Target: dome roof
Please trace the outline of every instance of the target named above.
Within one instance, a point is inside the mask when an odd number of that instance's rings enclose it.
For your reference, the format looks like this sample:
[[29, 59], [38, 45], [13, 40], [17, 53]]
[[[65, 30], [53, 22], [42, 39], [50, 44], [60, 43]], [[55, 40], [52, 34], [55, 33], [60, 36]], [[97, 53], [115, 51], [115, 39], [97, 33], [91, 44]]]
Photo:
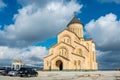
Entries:
[[81, 23], [79, 19], [75, 16], [74, 16], [72, 20], [71, 20], [67, 26], [67, 28], [70, 24], [77, 23], [84, 25], [82, 24], [84, 23]]
[[22, 63], [22, 61], [20, 60], [14, 60], [13, 63]]

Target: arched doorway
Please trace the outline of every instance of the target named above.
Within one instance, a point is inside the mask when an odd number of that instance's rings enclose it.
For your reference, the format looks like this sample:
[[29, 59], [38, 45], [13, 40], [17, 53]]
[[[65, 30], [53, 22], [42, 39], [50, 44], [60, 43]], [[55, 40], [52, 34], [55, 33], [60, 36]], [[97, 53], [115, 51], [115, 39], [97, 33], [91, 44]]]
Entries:
[[61, 60], [57, 60], [59, 61], [56, 61], [56, 66], [60, 69], [58, 70], [63, 70], [63, 64]]

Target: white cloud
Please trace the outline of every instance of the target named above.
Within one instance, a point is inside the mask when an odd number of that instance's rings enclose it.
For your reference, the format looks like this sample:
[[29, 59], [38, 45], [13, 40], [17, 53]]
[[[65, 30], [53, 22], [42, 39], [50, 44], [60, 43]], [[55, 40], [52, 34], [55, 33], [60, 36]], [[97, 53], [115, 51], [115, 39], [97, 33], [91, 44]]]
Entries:
[[120, 31], [120, 21], [115, 14], [111, 13], [107, 14], [104, 16], [99, 17], [97, 20], [94, 20], [94, 19], [89, 22], [89, 23], [85, 25], [86, 32], [86, 36], [87, 35], [92, 38], [93, 38], [94, 42], [95, 40], [96, 46], [97, 52], [96, 50], [97, 56], [97, 60], [99, 64], [99, 68], [102, 69], [108, 69], [119, 68], [120, 64], [119, 66], [120, 59], [118, 57], [120, 56], [119, 52], [120, 54], [120, 35], [119, 37]]
[[109, 54], [111, 51], [107, 51], [103, 52], [105, 51], [96, 50], [96, 55], [97, 59], [103, 57], [103, 55]]
[[[56, 36], [56, 34], [60, 32], [62, 29], [66, 28], [67, 23], [70, 21], [73, 16], [74, 11], [78, 11], [79, 12], [82, 7], [82, 5], [80, 5], [76, 2], [74, 1], [64, 2], [63, 0], [59, 1], [53, 0], [51, 1], [47, 0], [43, 1], [44, 3], [41, 2], [41, 0], [32, 0], [30, 1], [26, 1], [26, 3], [25, 4], [23, 0], [23, 8], [18, 10], [18, 14], [15, 14], [13, 19], [15, 20], [14, 24], [12, 24], [4, 26], [4, 30], [0, 30], [0, 63], [9, 63], [11, 60], [16, 59], [21, 59], [26, 63], [31, 65], [38, 64], [42, 64], [43, 62], [43, 57], [47, 55], [48, 54], [48, 50], [44, 47], [39, 47], [33, 46], [31, 45], [40, 41], [42, 41], [52, 37], [52, 36]], [[31, 46], [32, 47], [30, 47], [24, 48], [27, 46]], [[18, 48], [21, 47], [23, 48]]]
[[5, 7], [8, 6], [1, 0], [0, 1], [0, 10]]
[[73, 1], [72, 1], [65, 3], [63, 1], [59, 2], [53, 0], [53, 1], [47, 3], [44, 7], [38, 6], [37, 6], [33, 3], [32, 5], [32, 3], [26, 6], [25, 6], [21, 9], [20, 9], [18, 14], [14, 15], [15, 24], [7, 25], [3, 31], [0, 31], [0, 37], [1, 39], [0, 44], [6, 45], [19, 46], [23, 46], [30, 45], [38, 41], [42, 41], [47, 39], [51, 37], [56, 35], [58, 33], [63, 29], [66, 28], [67, 23], [68, 23], [73, 16], [73, 12], [75, 11], [79, 11], [82, 7], [82, 5], [79, 5], [77, 2]]
[[99, 69], [116, 69], [120, 67], [119, 61], [120, 63], [120, 58], [117, 57], [120, 57], [120, 53], [119, 55], [120, 51], [104, 51], [98, 50], [96, 51], [97, 53], [97, 62], [99, 63], [98, 67], [99, 65]]
[[[43, 62], [43, 56], [44, 58], [47, 54], [48, 56], [48, 50], [44, 47], [37, 46], [33, 46], [21, 49], [19, 48], [12, 48], [1, 46], [0, 47], [0, 62], [3, 62], [7, 60], [11, 60], [11, 61], [15, 59], [20, 59], [24, 62], [22, 63], [29, 64], [42, 64]], [[9, 61], [6, 63], [7, 64]]]
[[97, 0], [103, 3], [112, 2], [119, 4], [120, 4], [120, 0]]
[[96, 43], [97, 47], [98, 47], [105, 50], [119, 50], [120, 48], [120, 35], [119, 37], [120, 31], [120, 20], [117, 20], [117, 16], [114, 14], [111, 13], [104, 16], [101, 16], [100, 18], [96, 20], [92, 20], [85, 26], [86, 30], [86, 34], [93, 38]]
[[66, 0], [17, 0], [18, 2], [19, 3], [24, 6], [29, 6], [27, 5], [35, 4], [36, 6], [43, 7], [47, 5], [48, 3], [53, 2], [62, 2]]

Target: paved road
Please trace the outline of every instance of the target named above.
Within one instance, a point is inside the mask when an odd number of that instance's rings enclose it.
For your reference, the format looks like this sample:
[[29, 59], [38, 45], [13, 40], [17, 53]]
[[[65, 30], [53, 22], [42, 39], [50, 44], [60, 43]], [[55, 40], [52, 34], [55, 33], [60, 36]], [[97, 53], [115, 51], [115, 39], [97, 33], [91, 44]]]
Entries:
[[72, 71], [68, 72], [60, 72], [58, 71], [54, 72], [56, 71], [52, 72], [45, 72], [39, 71], [39, 73], [38, 77], [29, 77], [31, 78], [24, 77], [20, 78], [22, 77], [14, 77], [4, 76], [0, 76], [0, 80], [120, 80], [120, 71], [102, 71], [88, 72], [77, 72], [79, 71], [75, 72], [70, 72]]

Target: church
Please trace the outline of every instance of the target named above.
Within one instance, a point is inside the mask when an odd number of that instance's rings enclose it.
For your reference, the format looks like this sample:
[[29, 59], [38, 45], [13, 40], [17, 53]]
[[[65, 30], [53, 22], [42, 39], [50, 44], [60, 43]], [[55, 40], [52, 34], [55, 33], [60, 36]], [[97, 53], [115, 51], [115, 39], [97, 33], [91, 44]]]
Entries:
[[84, 39], [83, 25], [80, 21], [75, 15], [72, 20], [68, 23], [67, 27], [68, 28], [59, 33], [57, 37], [58, 39], [57, 43], [49, 49], [49, 55], [45, 57], [44, 58], [44, 70], [96, 70], [98, 69], [98, 65], [96, 61], [96, 55], [95, 44], [92, 39]]

